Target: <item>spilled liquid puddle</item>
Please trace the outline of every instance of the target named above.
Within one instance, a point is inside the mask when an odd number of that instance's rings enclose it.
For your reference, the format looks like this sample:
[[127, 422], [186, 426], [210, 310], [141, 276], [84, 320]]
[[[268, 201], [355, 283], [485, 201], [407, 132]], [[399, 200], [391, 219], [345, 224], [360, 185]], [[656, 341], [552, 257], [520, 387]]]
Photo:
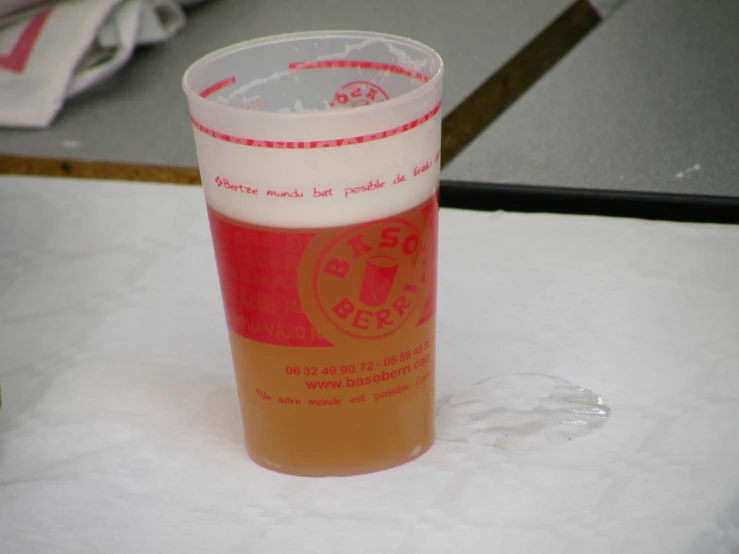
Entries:
[[438, 400], [436, 408], [436, 437], [442, 440], [488, 445], [508, 450], [536, 449], [581, 438], [604, 426], [610, 415], [610, 409], [601, 397], [594, 392], [557, 377], [531, 374], [488, 377]]

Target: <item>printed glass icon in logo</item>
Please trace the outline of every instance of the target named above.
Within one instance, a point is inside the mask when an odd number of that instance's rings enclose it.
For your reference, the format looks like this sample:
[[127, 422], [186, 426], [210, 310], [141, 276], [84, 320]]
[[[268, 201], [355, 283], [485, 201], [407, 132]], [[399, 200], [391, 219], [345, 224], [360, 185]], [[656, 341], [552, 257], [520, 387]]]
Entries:
[[411, 223], [402, 219], [389, 219], [352, 228], [339, 236], [326, 247], [318, 258], [313, 275], [313, 291], [317, 302], [323, 314], [337, 328], [345, 334], [353, 337], [368, 339], [385, 337], [394, 333], [417, 311], [427, 283], [424, 273], [424, 258], [429, 250], [423, 243], [428, 239]]
[[359, 301], [369, 306], [381, 306], [386, 303], [395, 280], [399, 267], [399, 261], [393, 257], [384, 255], [379, 255], [368, 258], [365, 262], [364, 271], [360, 289]]

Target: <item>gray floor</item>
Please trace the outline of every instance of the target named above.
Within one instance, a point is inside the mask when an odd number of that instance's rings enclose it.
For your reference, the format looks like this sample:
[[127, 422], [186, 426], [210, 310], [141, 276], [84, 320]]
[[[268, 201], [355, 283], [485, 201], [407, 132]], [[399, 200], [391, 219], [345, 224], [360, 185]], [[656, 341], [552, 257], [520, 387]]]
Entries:
[[[271, 34], [316, 29], [336, 29], [359, 28], [410, 36], [439, 50], [446, 64], [444, 112], [448, 112], [570, 4], [570, 0], [405, 0], [375, 0], [363, 2], [356, 0], [282, 0], [213, 0], [190, 11], [188, 26], [170, 42], [138, 51], [131, 64], [106, 85], [69, 102], [51, 128], [43, 131], [0, 130], [0, 152], [46, 157], [66, 157], [151, 164], [193, 166], [197, 163], [185, 100], [180, 88], [181, 75], [189, 64], [206, 53], [232, 43]], [[80, 146], [72, 150], [64, 146], [66, 140], [79, 142]]]
[[443, 176], [450, 179], [665, 193], [682, 193], [739, 197], [739, 31], [739, 1], [728, 0], [630, 0], [584, 40], [580, 45], [447, 167]]

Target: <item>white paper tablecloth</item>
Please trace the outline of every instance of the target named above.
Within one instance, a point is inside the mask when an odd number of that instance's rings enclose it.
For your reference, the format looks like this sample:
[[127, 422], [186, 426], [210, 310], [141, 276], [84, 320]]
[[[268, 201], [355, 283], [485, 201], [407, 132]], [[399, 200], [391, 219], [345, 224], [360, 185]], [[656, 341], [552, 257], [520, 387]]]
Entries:
[[604, 428], [579, 440], [540, 449], [507, 451], [488, 446], [440, 441], [420, 460], [392, 470], [356, 478], [308, 479], [274, 474], [251, 463], [244, 451], [225, 328], [201, 191], [196, 188], [124, 183], [2, 177], [0, 181], [0, 380], [4, 401], [0, 417], [0, 553], [345, 553], [680, 553], [711, 554], [739, 552], [739, 227], [614, 219], [441, 210], [438, 391], [440, 397], [485, 376], [530, 373], [554, 375], [593, 389], [605, 398], [613, 413]]

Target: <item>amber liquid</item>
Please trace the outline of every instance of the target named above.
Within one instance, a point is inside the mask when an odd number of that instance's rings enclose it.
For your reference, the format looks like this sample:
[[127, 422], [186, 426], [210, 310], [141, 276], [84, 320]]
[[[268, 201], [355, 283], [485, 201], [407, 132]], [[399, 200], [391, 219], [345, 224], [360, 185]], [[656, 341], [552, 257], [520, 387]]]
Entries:
[[208, 209], [227, 321], [248, 454], [256, 463], [279, 472], [308, 476], [349, 475], [371, 472], [402, 464], [421, 455], [432, 445], [434, 434], [434, 400], [436, 259], [438, 200], [436, 196], [416, 207], [381, 220], [333, 228], [290, 229], [256, 226], [230, 219]]

